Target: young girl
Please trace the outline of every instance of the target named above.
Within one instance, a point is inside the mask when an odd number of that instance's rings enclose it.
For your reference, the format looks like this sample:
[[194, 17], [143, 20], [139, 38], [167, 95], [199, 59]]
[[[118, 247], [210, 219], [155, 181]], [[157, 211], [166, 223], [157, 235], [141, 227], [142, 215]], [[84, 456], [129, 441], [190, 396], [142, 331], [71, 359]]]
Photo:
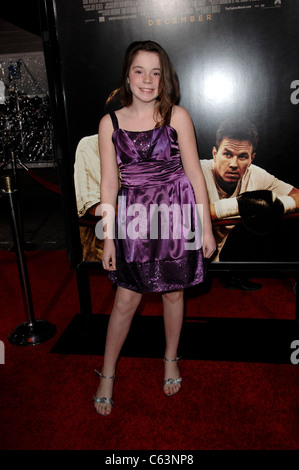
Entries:
[[[133, 316], [144, 292], [161, 292], [162, 296], [166, 343], [164, 362], [165, 367], [164, 388], [165, 395], [173, 395], [180, 389], [182, 380], [179, 370], [177, 352], [183, 318], [183, 289], [202, 282], [204, 278], [204, 257], [209, 258], [215, 250], [216, 246], [212, 231], [207, 192], [199, 160], [192, 121], [184, 108], [175, 105], [179, 95], [177, 78], [167, 55], [161, 46], [151, 41], [131, 43], [126, 54], [121, 85], [111, 96], [121, 99], [122, 108], [103, 117], [99, 125], [99, 147], [101, 163], [101, 204], [104, 229], [104, 242], [102, 262], [103, 268], [109, 272], [108, 276], [117, 286], [115, 300], [108, 327], [102, 373], [97, 372], [101, 379], [94, 401], [97, 412], [102, 415], [109, 415], [113, 406], [112, 393], [117, 361], [130, 327]], [[201, 205], [202, 225], [198, 219], [196, 203]], [[116, 220], [113, 214], [118, 202]], [[121, 187], [119, 191], [119, 171], [121, 176]]]

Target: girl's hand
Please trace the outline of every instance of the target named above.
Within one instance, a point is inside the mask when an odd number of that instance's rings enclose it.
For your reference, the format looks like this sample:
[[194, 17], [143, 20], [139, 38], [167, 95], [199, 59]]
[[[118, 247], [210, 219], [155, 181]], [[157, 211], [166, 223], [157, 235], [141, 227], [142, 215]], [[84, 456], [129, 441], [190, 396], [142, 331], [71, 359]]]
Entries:
[[214, 237], [212, 233], [210, 234], [203, 234], [203, 250], [204, 258], [209, 258], [212, 256], [216, 249], [216, 242]]
[[110, 271], [115, 271], [116, 269], [115, 245], [113, 240], [107, 239], [105, 239], [104, 242], [103, 252], [102, 261], [102, 265], [105, 270]]

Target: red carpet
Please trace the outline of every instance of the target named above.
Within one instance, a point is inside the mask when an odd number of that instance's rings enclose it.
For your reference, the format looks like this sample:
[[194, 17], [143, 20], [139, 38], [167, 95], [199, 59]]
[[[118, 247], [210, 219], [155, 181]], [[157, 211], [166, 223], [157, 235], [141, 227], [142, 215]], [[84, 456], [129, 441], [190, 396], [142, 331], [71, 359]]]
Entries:
[[[185, 359], [180, 363], [183, 382], [181, 393], [173, 397], [165, 397], [162, 391], [163, 361], [157, 358], [122, 357], [119, 363], [114, 396], [115, 406], [111, 417], [102, 418], [93, 409], [92, 396], [96, 389], [98, 380], [93, 372], [94, 368], [101, 368], [101, 357], [96, 355], [56, 354], [50, 351], [79, 310], [75, 273], [70, 271], [65, 252], [32, 252], [27, 254], [35, 316], [55, 324], [58, 329], [55, 337], [43, 344], [26, 348], [11, 345], [7, 338], [14, 328], [26, 319], [20, 290], [20, 286], [14, 253], [0, 251], [1, 281], [0, 285], [1, 307], [0, 339], [5, 343], [5, 364], [0, 364], [1, 390], [1, 418], [0, 446], [1, 450], [169, 450], [299, 450], [298, 424], [298, 365], [284, 364], [198, 360]], [[294, 319], [295, 311], [294, 279], [286, 274], [274, 279], [267, 278], [259, 279], [264, 289], [252, 293], [225, 290], [218, 279], [214, 277], [209, 291], [190, 292], [187, 298], [186, 313], [188, 318], [197, 315], [203, 317], [243, 317], [290, 320]], [[113, 302], [113, 289], [103, 274], [95, 273], [90, 276], [94, 313], [109, 313]], [[161, 304], [153, 295], [144, 305], [141, 315], [161, 315]]]

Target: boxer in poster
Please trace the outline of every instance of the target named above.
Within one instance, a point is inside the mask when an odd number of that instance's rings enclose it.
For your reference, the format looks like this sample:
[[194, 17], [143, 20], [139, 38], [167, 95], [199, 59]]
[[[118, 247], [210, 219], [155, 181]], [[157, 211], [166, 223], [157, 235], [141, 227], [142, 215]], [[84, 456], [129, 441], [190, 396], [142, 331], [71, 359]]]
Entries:
[[[257, 254], [262, 251], [253, 246], [254, 242], [263, 247], [263, 253], [268, 242], [273, 236], [277, 240], [282, 227], [280, 223], [284, 215], [299, 210], [299, 190], [286, 182], [280, 180], [255, 164], [256, 151], [258, 140], [258, 133], [254, 125], [245, 119], [231, 119], [223, 122], [218, 129], [216, 135], [216, 143], [212, 150], [213, 159], [207, 160], [201, 160], [202, 169], [205, 177], [211, 206], [211, 211], [218, 251], [213, 261], [239, 261], [252, 260], [253, 253]], [[236, 229], [237, 225], [241, 225], [239, 245], [232, 245], [229, 250], [226, 245], [230, 240], [231, 233]], [[242, 220], [242, 224], [218, 225], [217, 220], [233, 219]], [[276, 246], [276, 251], [281, 250], [285, 253], [285, 246]], [[290, 248], [290, 239], [287, 247]], [[271, 243], [268, 243], [270, 249]], [[247, 236], [243, 235], [247, 232]]]
[[[206, 182], [211, 205], [211, 214], [214, 225], [214, 231], [217, 243], [217, 251], [213, 261], [241, 261], [264, 260], [267, 255], [267, 261], [275, 259], [276, 253], [280, 251], [279, 260], [290, 259], [286, 252], [285, 248], [291, 248], [297, 231], [293, 231], [292, 237], [281, 222], [284, 214], [297, 211], [299, 204], [299, 190], [288, 183], [282, 181], [253, 163], [255, 158], [258, 141], [258, 133], [254, 125], [246, 120], [225, 120], [220, 126], [216, 135], [216, 143], [212, 150], [213, 159], [200, 161]], [[78, 213], [80, 218], [87, 213], [94, 216], [96, 206], [99, 202], [99, 194], [100, 168], [98, 150], [97, 135], [82, 139], [78, 147], [75, 168], [75, 177], [77, 193]], [[243, 286], [246, 290], [254, 290], [257, 286], [247, 281]], [[230, 223], [226, 226], [225, 219], [229, 219]], [[231, 223], [233, 219], [242, 224]], [[288, 243], [284, 243], [287, 237]], [[275, 253], [272, 252], [275, 245]]]

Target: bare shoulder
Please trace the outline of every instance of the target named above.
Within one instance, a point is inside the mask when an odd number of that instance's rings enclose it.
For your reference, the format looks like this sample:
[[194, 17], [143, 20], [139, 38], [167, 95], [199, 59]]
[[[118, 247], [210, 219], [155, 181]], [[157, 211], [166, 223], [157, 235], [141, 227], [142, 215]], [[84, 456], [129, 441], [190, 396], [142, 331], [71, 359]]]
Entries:
[[190, 118], [190, 116], [188, 112], [184, 107], [178, 105], [174, 105], [172, 111], [172, 117], [175, 118], [175, 117], [179, 118], [183, 118], [188, 117]]
[[171, 120], [171, 125], [175, 128], [177, 132], [182, 131], [184, 131], [188, 129], [193, 128], [193, 124], [189, 113], [184, 107], [176, 105], [173, 108]]
[[129, 111], [129, 108], [127, 107], [123, 107], [121, 108], [116, 110], [115, 113], [117, 117], [122, 117], [128, 115]]
[[101, 119], [99, 125], [99, 132], [103, 132], [104, 133], [109, 132], [113, 130], [113, 126], [111, 118], [109, 114], [105, 114]]
[[113, 134], [113, 124], [111, 118], [109, 114], [105, 114], [101, 119], [99, 124], [98, 133], [98, 139], [101, 158], [108, 154], [112, 155], [115, 151], [113, 142], [112, 138]]

